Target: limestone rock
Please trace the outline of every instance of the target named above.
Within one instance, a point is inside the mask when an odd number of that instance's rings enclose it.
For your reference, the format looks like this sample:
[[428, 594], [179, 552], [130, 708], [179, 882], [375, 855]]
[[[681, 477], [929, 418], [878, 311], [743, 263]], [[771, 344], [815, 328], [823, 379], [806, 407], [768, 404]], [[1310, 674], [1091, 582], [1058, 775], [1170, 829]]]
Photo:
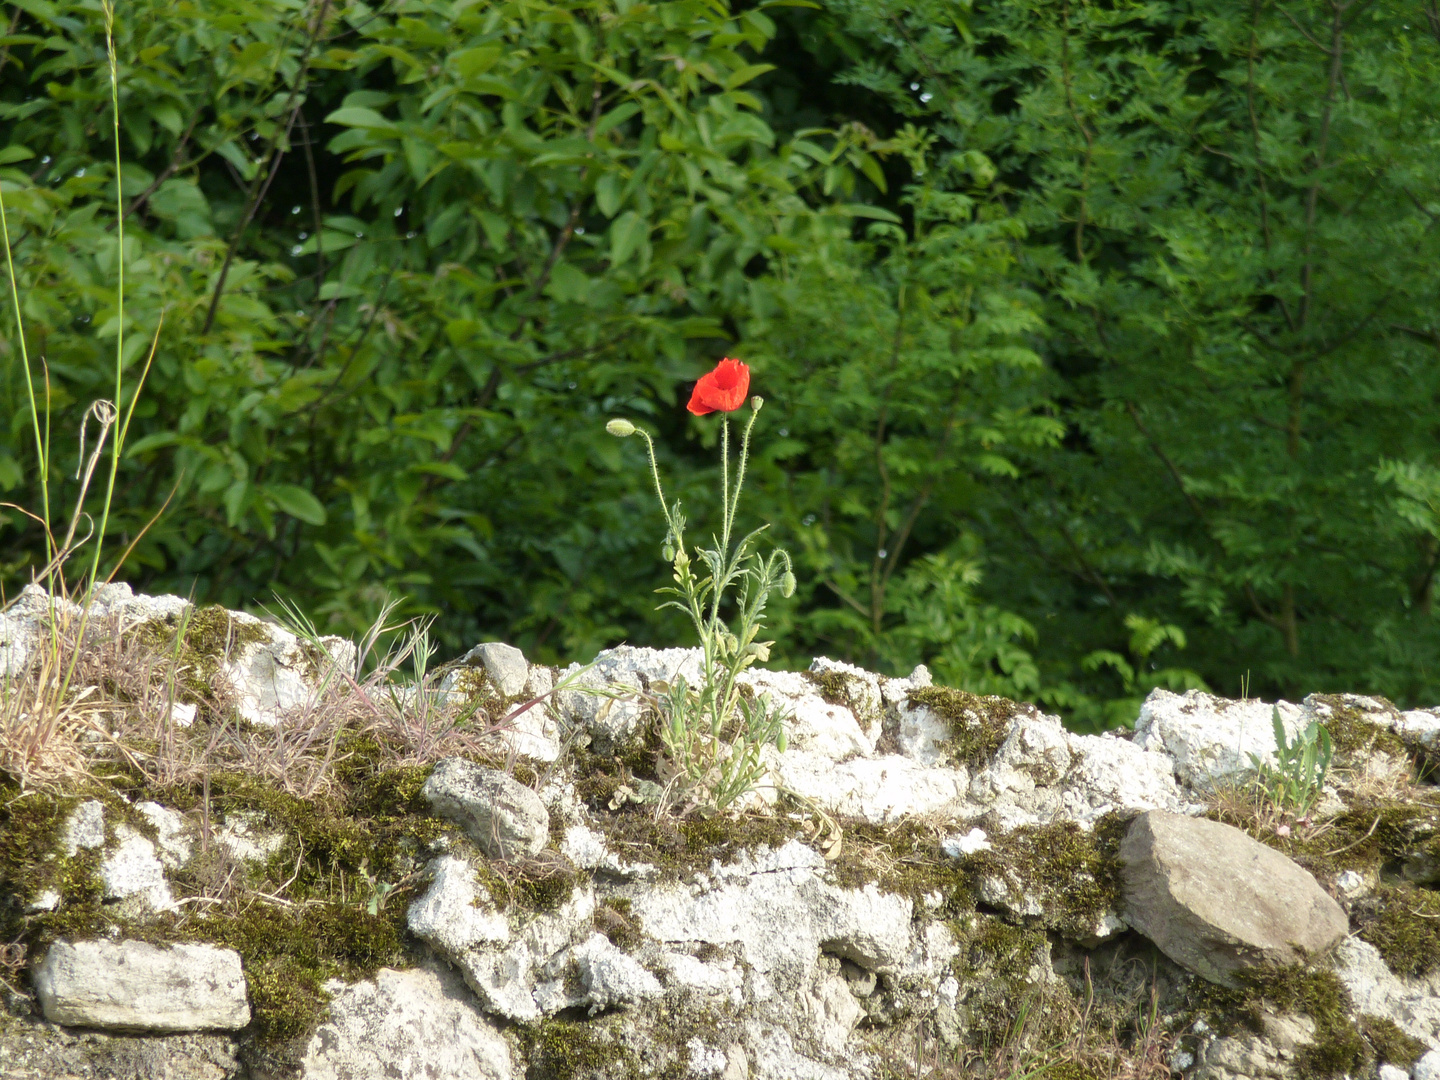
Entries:
[[37, 632], [34, 624], [8, 613], [0, 613], [0, 678], [14, 678], [26, 670], [31, 663]]
[[[34, 662], [44, 647], [45, 630], [53, 616], [62, 623], [74, 621], [83, 614], [81, 606], [61, 597], [52, 598], [41, 585], [33, 584], [24, 587], [15, 601], [0, 617], [0, 677], [19, 675]], [[176, 614], [189, 606], [188, 602], [177, 596], [135, 596], [127, 583], [112, 583], [98, 586], [92, 599], [89, 624], [92, 629], [112, 624], [122, 634], [139, 623]]]
[[485, 1010], [510, 1019], [528, 1023], [567, 1006], [564, 995], [555, 993], [553, 981], [568, 974], [561, 953], [591, 936], [596, 898], [592, 887], [577, 888], [570, 898], [555, 911], [528, 917], [512, 930], [512, 939], [504, 948], [473, 948], [445, 957], [457, 965]]
[[649, 878], [655, 874], [656, 868], [652, 863], [627, 861], [608, 849], [604, 836], [581, 824], [569, 826], [560, 844], [560, 851], [575, 867], [587, 870], [599, 870], [612, 877], [635, 880]]
[[1416, 1062], [1412, 1069], [1412, 1080], [1440, 1080], [1440, 1048], [1426, 1053]]
[[105, 899], [112, 900], [135, 897], [142, 906], [157, 910], [173, 910], [175, 903], [164, 872], [164, 867], [156, 855], [154, 844], [127, 826], [122, 825], [117, 828], [118, 848], [101, 863], [100, 873]]
[[[904, 680], [888, 680], [851, 664], [820, 657], [813, 660], [808, 671], [810, 676], [821, 684], [834, 687], [864, 732], [869, 746], [873, 751], [882, 733], [886, 717], [886, 705], [882, 685], [891, 682], [905, 682], [908, 690], [911, 684]], [[823, 692], [822, 699], [830, 700]]]
[[562, 752], [562, 730], [545, 704], [539, 703], [526, 708], [507, 723], [504, 730], [498, 734], [508, 750], [518, 755], [540, 762], [548, 763], [556, 761]]
[[850, 1080], [856, 1074], [846, 1067], [826, 1064], [807, 1054], [800, 1048], [790, 1030], [779, 1024], [753, 1020], [746, 1028], [747, 1041], [753, 1055], [750, 1059], [750, 1076], [762, 1080]]
[[709, 961], [703, 961], [685, 952], [665, 952], [660, 955], [660, 964], [667, 977], [667, 983], [703, 997], [718, 997], [728, 1000], [732, 1006], [739, 1007], [744, 1001], [743, 987], [744, 979], [733, 958], [723, 954]]
[[[566, 995], [570, 972], [566, 952], [592, 935], [596, 899], [593, 886], [578, 887], [556, 911], [544, 913], [499, 912], [477, 879], [475, 869], [463, 860], [448, 856], [435, 860], [429, 869], [431, 885], [424, 895], [412, 903], [406, 915], [409, 929], [460, 970], [486, 1011], [526, 1023], [549, 1013], [581, 1003], [582, 994]], [[576, 968], [575, 986], [581, 979]], [[575, 961], [589, 960], [589, 953]]]
[[287, 712], [302, 708], [314, 701], [323, 684], [353, 671], [356, 661], [355, 646], [346, 639], [333, 636], [319, 637], [320, 652], [285, 629], [242, 612], [229, 612], [241, 639], [228, 655], [220, 658], [214, 682], [234, 698], [239, 716], [253, 724], [274, 727]]
[[844, 978], [834, 975], [823, 977], [804, 995], [803, 1002], [808, 1014], [807, 1026], [813, 1039], [828, 1053], [838, 1055], [842, 1053], [856, 1026], [866, 1015], [864, 1009], [857, 1001]]
[[1267, 1014], [1262, 1018], [1263, 1034], [1242, 1034], [1210, 1039], [1201, 1045], [1193, 1071], [1189, 1075], [1189, 1080], [1309, 1080], [1298, 1073], [1295, 1067], [1296, 1052], [1312, 1041], [1315, 1028], [1313, 1021], [1304, 1016], [1276, 1016]]
[[906, 700], [899, 704], [896, 736], [900, 752], [906, 756], [925, 766], [937, 766], [946, 764], [950, 756], [945, 745], [952, 735], [949, 722], [924, 705], [913, 704]]
[[107, 1033], [93, 1029], [73, 1031], [35, 1016], [13, 1017], [0, 1012], [0, 1076], [7, 1080], [192, 1080], [252, 1080], [253, 1076], [240, 1061], [235, 1040], [226, 1033], [188, 1033], [171, 1035]]
[[1215, 983], [1236, 986], [1235, 972], [1262, 964], [1289, 965], [1317, 959], [1327, 953], [1349, 930], [1345, 913], [1311, 876], [1287, 857], [1226, 824], [1153, 810], [1135, 818], [1120, 848], [1126, 920], [1178, 964]]
[[1403, 735], [1414, 739], [1429, 750], [1440, 748], [1440, 710], [1413, 710], [1402, 713], [1395, 729]]
[[1408, 1034], [1435, 1048], [1440, 1048], [1440, 988], [1426, 984], [1411, 984], [1391, 972], [1374, 946], [1357, 938], [1347, 937], [1335, 949], [1334, 970], [1349, 992], [1357, 1011], [1389, 1019]]
[[193, 852], [193, 844], [190, 838], [190, 831], [184, 818], [176, 812], [151, 801], [136, 804], [136, 810], [143, 814], [156, 830], [159, 860], [168, 868], [174, 869], [182, 866], [189, 861]]
[[781, 784], [836, 814], [859, 817], [876, 824], [892, 822], [906, 815], [962, 816], [972, 812], [966, 796], [968, 775], [965, 770], [925, 766], [899, 754], [867, 758], [857, 758], [838, 764], [823, 754], [791, 748], [783, 756], [767, 747], [766, 757]]
[[104, 805], [96, 800], [88, 800], [79, 804], [66, 820], [62, 836], [62, 842], [66, 855], [72, 857], [81, 849], [92, 849], [100, 847], [105, 843]]
[[471, 840], [492, 859], [536, 854], [548, 841], [549, 813], [535, 792], [501, 771], [484, 767], [459, 756], [439, 761], [421, 791], [435, 812], [460, 826]]
[[157, 596], [135, 595], [128, 583], [113, 582], [96, 587], [91, 614], [92, 619], [116, 618], [122, 633], [134, 626], [155, 619], [168, 619], [176, 617], [192, 605], [184, 598], [170, 594]]
[[[495, 733], [507, 750], [521, 756], [548, 763], [559, 759], [564, 733], [548, 701], [516, 700], [527, 696], [537, 699], [549, 694], [553, 688], [553, 679], [549, 668], [529, 665], [520, 650], [499, 642], [478, 644], [461, 658], [461, 666], [447, 672], [440, 681], [435, 700], [438, 705], [464, 705], [473, 699], [478, 688], [471, 673], [476, 667], [484, 670], [489, 689], [511, 704], [509, 709], [492, 714], [493, 722], [506, 721]], [[494, 708], [494, 701], [485, 701], [487, 707]]]
[[595, 933], [579, 944], [561, 951], [546, 964], [549, 978], [535, 989], [534, 998], [542, 1013], [551, 1014], [568, 1008], [587, 1007], [590, 1015], [615, 1007], [630, 1006], [663, 995], [663, 989], [658, 979], [637, 961], [613, 944], [603, 934]]
[[[742, 674], [739, 683], [749, 687], [757, 696], [768, 695], [773, 703], [782, 707], [789, 717], [786, 726], [790, 746], [799, 750], [806, 750], [837, 761], [858, 755], [868, 755], [873, 751], [874, 741], [863, 729], [848, 706], [823, 700], [815, 684], [803, 674], [795, 672], [774, 672], [752, 668]], [[875, 738], [880, 734], [876, 726]]]
[[1188, 814], [1199, 813], [1201, 806], [1188, 799], [1175, 779], [1172, 760], [1168, 755], [1149, 751], [1114, 733], [1088, 736], [1066, 733], [1071, 759], [1070, 768], [1060, 781], [1058, 818], [1085, 824], [1093, 823], [1109, 812], [1123, 810], [1163, 810]]
[[990, 850], [992, 846], [985, 831], [977, 827], [970, 829], [966, 834], [955, 833], [941, 840], [941, 851], [951, 858], [960, 858], [983, 851]]
[[507, 943], [510, 939], [509, 923], [489, 902], [488, 894], [483, 895], [473, 868], [464, 860], [448, 856], [435, 860], [429, 868], [430, 885], [427, 891], [412, 903], [407, 911], [407, 923], [410, 931], [445, 955], [458, 955], [478, 946]]
[[824, 858], [804, 845], [792, 840], [776, 852], [761, 851], [723, 867], [713, 866], [709, 881], [691, 886], [675, 883], [652, 886], [632, 899], [632, 909], [649, 935], [669, 946], [687, 945], [736, 946], [744, 962], [763, 976], [798, 986], [822, 949], [869, 970], [898, 971], [908, 967], [914, 946], [912, 931], [913, 905], [909, 898], [881, 892], [872, 884], [860, 889], [842, 889], [823, 880]]
[[509, 1080], [516, 1076], [507, 1042], [478, 1011], [462, 982], [448, 971], [418, 968], [404, 971], [382, 969], [372, 978], [354, 984], [332, 983], [327, 986], [332, 995], [328, 1017], [311, 1038], [300, 1064], [302, 1080], [356, 1080], [363, 1077], [392, 1077], [403, 1080]]
[[[572, 679], [571, 687], [556, 693], [557, 704], [565, 717], [588, 733], [599, 753], [610, 753], [630, 743], [636, 737], [645, 710], [636, 693], [655, 681], [671, 682], [682, 675], [691, 686], [699, 686], [703, 680], [703, 653], [699, 648], [658, 650], [647, 648], [621, 646], [601, 651], [589, 669], [582, 672], [581, 664], [574, 664], [561, 673], [561, 679]], [[607, 690], [618, 697], [586, 692], [586, 688]]]
[[1002, 743], [992, 759], [977, 772], [970, 784], [970, 794], [977, 802], [990, 803], [1000, 798], [1031, 795], [1038, 787], [1055, 788], [1070, 768], [1072, 757], [1064, 729], [1057, 717], [1042, 715], [1032, 709], [1017, 710]]
[[1175, 773], [1184, 784], [1197, 791], [1205, 791], [1254, 771], [1249, 755], [1253, 753], [1263, 760], [1274, 761], [1275, 743], [1272, 714], [1278, 706], [1288, 739], [1293, 740], [1310, 720], [1300, 706], [1282, 701], [1275, 705], [1256, 700], [1233, 701], [1192, 689], [1182, 696], [1157, 688], [1145, 699], [1134, 728], [1134, 741], [1141, 749], [1162, 752], [1173, 758]]
[[504, 698], [514, 697], [524, 692], [529, 678], [529, 667], [521, 650], [502, 642], [486, 642], [475, 646], [463, 657], [462, 662], [470, 666], [483, 668], [491, 682]]
[[278, 851], [284, 843], [284, 834], [266, 829], [264, 815], [243, 811], [235, 811], [226, 815], [221, 826], [214, 834], [215, 840], [229, 851], [232, 856], [243, 861], [262, 861]]
[[166, 949], [137, 941], [53, 943], [31, 977], [46, 1020], [60, 1024], [128, 1031], [179, 1032], [213, 1030], [237, 1030], [249, 1024], [250, 1014], [239, 954], [232, 950], [197, 944], [178, 944]]

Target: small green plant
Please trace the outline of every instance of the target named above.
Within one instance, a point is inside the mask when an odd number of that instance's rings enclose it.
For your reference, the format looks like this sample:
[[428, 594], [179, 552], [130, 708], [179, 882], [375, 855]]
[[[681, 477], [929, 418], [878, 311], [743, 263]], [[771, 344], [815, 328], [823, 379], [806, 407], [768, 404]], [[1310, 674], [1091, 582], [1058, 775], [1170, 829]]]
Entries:
[[[626, 419], [610, 420], [606, 430], [620, 438], [639, 434], [645, 440], [655, 489], [668, 526], [661, 556], [672, 565], [674, 585], [657, 591], [672, 598], [658, 606], [685, 611], [695, 627], [703, 653], [703, 684], [693, 688], [681, 677], [660, 686], [663, 745], [674, 772], [672, 781], [692, 803], [722, 810], [750, 791], [766, 771], [761, 749], [771, 743], [783, 752], [786, 746], [783, 711], [764, 694], [752, 701], [741, 696], [736, 677], [751, 665], [767, 660], [773, 641], [757, 641], [770, 593], [792, 596], [796, 583], [789, 554], [778, 547], [764, 558], [752, 549], [765, 525], [731, 544], [735, 516], [748, 458], [751, 433], [763, 401], [759, 396], [750, 399], [751, 414], [745, 425], [733, 482], [729, 464], [729, 416], [722, 416], [721, 446], [722, 514], [720, 535], [709, 548], [697, 548], [695, 561], [686, 550], [680, 502], [666, 503], [651, 436]], [[744, 404], [749, 384], [748, 366], [727, 357], [698, 382], [687, 408], [697, 415], [734, 412]], [[737, 587], [735, 630], [731, 631], [721, 617], [722, 603], [731, 587]]]
[[1306, 816], [1314, 805], [1322, 789], [1333, 755], [1333, 744], [1328, 730], [1314, 720], [1292, 743], [1288, 740], [1278, 706], [1272, 712], [1277, 764], [1273, 765], [1256, 754], [1248, 754], [1257, 772], [1257, 780], [1277, 810], [1291, 810], [1301, 817]]

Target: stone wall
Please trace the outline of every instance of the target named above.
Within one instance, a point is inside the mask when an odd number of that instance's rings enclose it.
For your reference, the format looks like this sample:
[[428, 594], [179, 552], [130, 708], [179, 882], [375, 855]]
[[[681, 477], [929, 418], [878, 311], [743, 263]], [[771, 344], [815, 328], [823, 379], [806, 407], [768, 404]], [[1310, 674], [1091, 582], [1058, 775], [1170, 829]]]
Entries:
[[[97, 684], [67, 715], [84, 772], [0, 790], [1, 958], [0, 1077], [343, 1078], [862, 1078], [1020, 1074], [1047, 1064], [1060, 1077], [1440, 1079], [1440, 711], [1400, 711], [1378, 698], [1313, 696], [1296, 705], [1153, 692], [1131, 731], [1080, 737], [1032, 706], [934, 686], [924, 668], [894, 679], [821, 658], [806, 672], [748, 671], [744, 686], [788, 706], [788, 749], [767, 749], [770, 778], [729, 815], [664, 805], [669, 777], [655, 732], [654, 684], [699, 676], [696, 650], [608, 649], [588, 668], [546, 669], [501, 643], [482, 643], [418, 690], [367, 683], [351, 642], [297, 636], [265, 620], [105, 588], [89, 616]], [[1276, 714], [1290, 740], [1316, 720], [1333, 736], [1337, 755], [1317, 807], [1303, 817], [1256, 797], [1252, 756], [1274, 761]], [[10, 736], [36, 722], [14, 696], [44, 663], [50, 602], [31, 589], [0, 620]], [[106, 662], [147, 673], [155, 695], [103, 674]]]

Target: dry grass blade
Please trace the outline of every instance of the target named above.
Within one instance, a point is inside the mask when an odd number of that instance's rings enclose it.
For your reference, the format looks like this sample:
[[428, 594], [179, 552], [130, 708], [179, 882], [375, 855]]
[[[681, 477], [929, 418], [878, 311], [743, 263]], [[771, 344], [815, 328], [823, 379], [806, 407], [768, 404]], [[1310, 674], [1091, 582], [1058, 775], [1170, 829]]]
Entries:
[[25, 789], [52, 788], [90, 777], [90, 748], [105, 732], [106, 708], [94, 685], [87, 685], [77, 693], [65, 692], [63, 674], [77, 648], [70, 625], [57, 628], [54, 648], [42, 650], [38, 662], [27, 665], [20, 673], [6, 676], [0, 684], [0, 770], [13, 776]]

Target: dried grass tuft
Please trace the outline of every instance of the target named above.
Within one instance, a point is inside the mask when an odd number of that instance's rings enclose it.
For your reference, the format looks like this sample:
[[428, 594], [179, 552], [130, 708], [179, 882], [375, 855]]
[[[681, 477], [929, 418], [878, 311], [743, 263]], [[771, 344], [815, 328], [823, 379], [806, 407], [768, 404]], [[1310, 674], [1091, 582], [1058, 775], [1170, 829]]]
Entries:
[[67, 675], [80, 651], [78, 622], [60, 615], [39, 656], [20, 673], [0, 679], [0, 770], [10, 775], [26, 789], [53, 790], [93, 778], [90, 770], [95, 743], [104, 737], [111, 710], [99, 687], [83, 679], [67, 680]]
[[[433, 668], [428, 622], [389, 623], [394, 604], [387, 606], [359, 642], [354, 671], [330, 655], [319, 633], [295, 608], [282, 603], [286, 626], [323, 659], [311, 696], [268, 727], [242, 721], [222, 685], [208, 684], [184, 663], [188, 619], [180, 622], [173, 643], [160, 644], [111, 618], [97, 620], [58, 605], [53, 634], [47, 629], [39, 656], [21, 673], [0, 681], [0, 768], [26, 789], [71, 790], [119, 765], [159, 788], [197, 784], [218, 770], [243, 772], [269, 782], [285, 793], [308, 799], [334, 792], [338, 767], [363, 741], [380, 769], [425, 765], [447, 756], [462, 755], [514, 766], [503, 735], [513, 720], [492, 703], [441, 690], [447, 668]], [[197, 710], [189, 724], [178, 707]]]

